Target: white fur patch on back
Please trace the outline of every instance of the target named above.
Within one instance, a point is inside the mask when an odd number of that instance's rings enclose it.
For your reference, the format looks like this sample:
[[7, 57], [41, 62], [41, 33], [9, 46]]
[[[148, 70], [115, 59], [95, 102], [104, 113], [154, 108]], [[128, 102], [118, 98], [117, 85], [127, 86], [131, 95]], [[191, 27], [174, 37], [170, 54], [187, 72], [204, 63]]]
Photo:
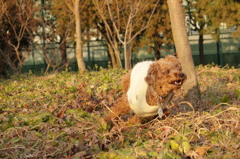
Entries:
[[138, 115], [142, 117], [146, 117], [156, 115], [160, 106], [151, 106], [147, 104], [146, 99], [147, 84], [145, 80], [145, 78], [147, 75], [148, 70], [153, 61], [143, 61], [145, 62], [141, 62], [136, 65], [135, 66], [131, 72], [130, 82], [130, 86], [128, 91], [127, 94], [128, 101], [131, 109]]

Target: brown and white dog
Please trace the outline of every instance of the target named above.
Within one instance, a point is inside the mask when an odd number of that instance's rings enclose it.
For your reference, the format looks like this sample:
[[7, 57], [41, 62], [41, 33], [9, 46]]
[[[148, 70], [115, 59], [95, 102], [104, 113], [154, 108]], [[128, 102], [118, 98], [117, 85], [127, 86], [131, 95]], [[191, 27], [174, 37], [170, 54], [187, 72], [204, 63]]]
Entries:
[[186, 79], [186, 75], [182, 71], [181, 65], [178, 59], [175, 56], [169, 55], [165, 58], [162, 58], [157, 61], [147, 61], [141, 62], [135, 65], [131, 72], [127, 74], [123, 77], [122, 83], [123, 89], [123, 96], [111, 107], [111, 111], [106, 115], [105, 120], [110, 120], [122, 114], [126, 114], [131, 110], [135, 113], [134, 120], [138, 122], [141, 121], [141, 117], [150, 117], [159, 114], [160, 118], [163, 114], [162, 110], [173, 97], [173, 91], [179, 89], [183, 83]]

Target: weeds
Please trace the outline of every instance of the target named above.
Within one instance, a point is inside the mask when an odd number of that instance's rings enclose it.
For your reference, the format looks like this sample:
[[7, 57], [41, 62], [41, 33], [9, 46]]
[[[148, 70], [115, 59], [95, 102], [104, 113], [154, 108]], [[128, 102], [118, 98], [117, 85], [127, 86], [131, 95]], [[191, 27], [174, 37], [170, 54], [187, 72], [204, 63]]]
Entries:
[[147, 123], [139, 125], [126, 125], [122, 119], [118, 119], [118, 125], [112, 127], [103, 120], [104, 115], [108, 110], [121, 95], [121, 77], [126, 71], [113, 69], [107, 70], [101, 69], [97, 72], [93, 71], [89, 72], [84, 75], [80, 75], [75, 73], [65, 72], [43, 76], [23, 75], [6, 80], [0, 81], [0, 158], [177, 158], [240, 158], [240, 104], [239, 100], [240, 96], [240, 70], [232, 68], [222, 68], [210, 66], [206, 66], [197, 68], [202, 100], [198, 104], [186, 102], [181, 95], [177, 93], [169, 107], [171, 114], [164, 119], [157, 118]]

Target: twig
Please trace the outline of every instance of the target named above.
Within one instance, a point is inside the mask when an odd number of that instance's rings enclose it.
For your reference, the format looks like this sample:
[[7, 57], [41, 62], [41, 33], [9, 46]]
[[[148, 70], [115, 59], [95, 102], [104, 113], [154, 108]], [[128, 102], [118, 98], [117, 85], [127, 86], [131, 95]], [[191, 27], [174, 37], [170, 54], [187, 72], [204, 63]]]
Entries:
[[219, 104], [214, 106], [210, 111], [211, 112], [218, 107], [222, 105], [232, 106], [230, 104], [226, 103], [219, 103]]
[[191, 103], [186, 101], [182, 101], [184, 102], [180, 102], [179, 104], [186, 104], [192, 108], [193, 114], [195, 114], [195, 110]]

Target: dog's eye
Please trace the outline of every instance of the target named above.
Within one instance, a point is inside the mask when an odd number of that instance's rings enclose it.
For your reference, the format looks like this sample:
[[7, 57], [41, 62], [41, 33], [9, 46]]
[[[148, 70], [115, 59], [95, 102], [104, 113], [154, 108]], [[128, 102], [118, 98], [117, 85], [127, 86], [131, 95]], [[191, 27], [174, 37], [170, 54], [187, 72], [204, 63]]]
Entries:
[[169, 74], [170, 72], [170, 70], [168, 70], [164, 73]]

